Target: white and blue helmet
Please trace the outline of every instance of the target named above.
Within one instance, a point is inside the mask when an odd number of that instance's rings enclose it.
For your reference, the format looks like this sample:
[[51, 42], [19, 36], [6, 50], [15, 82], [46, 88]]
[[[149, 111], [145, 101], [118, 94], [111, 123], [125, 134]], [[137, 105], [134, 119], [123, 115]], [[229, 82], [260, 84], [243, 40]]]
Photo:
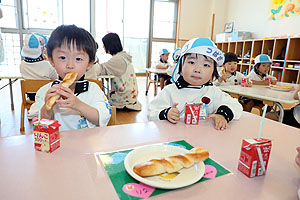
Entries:
[[172, 77], [173, 81], [176, 82], [180, 75], [179, 72], [179, 65], [183, 56], [186, 54], [191, 53], [201, 54], [209, 57], [213, 59], [217, 64], [217, 66], [222, 66], [222, 63], [223, 65], [225, 59], [224, 54], [221, 50], [217, 48], [213, 41], [207, 38], [195, 38], [185, 43], [181, 50], [181, 52], [179, 60], [173, 72]]
[[259, 54], [261, 55], [256, 56], [254, 60], [255, 65], [259, 63], [272, 63], [272, 62], [269, 56], [265, 54]]
[[43, 49], [43, 47], [46, 46], [47, 42], [47, 38], [44, 36], [38, 33], [30, 33], [26, 35], [24, 41], [24, 45], [21, 52], [21, 56], [33, 59], [35, 59], [42, 55]]
[[173, 53], [172, 57], [175, 62], [177, 62], [179, 60], [181, 52], [181, 49], [180, 48], [176, 48]]

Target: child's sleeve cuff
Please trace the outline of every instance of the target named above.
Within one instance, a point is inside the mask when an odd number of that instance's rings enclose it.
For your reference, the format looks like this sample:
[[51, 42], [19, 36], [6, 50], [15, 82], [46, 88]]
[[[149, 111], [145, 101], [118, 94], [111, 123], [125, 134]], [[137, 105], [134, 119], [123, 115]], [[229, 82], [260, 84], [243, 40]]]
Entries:
[[170, 106], [169, 108], [167, 108], [163, 110], [159, 113], [159, 119], [162, 120], [169, 120], [167, 118], [167, 114], [171, 108]]
[[217, 109], [217, 110], [216, 114], [220, 114], [220, 115], [224, 116], [224, 117], [227, 121], [228, 122], [232, 120], [234, 116], [233, 112], [232, 111], [228, 106], [223, 105], [221, 106]]

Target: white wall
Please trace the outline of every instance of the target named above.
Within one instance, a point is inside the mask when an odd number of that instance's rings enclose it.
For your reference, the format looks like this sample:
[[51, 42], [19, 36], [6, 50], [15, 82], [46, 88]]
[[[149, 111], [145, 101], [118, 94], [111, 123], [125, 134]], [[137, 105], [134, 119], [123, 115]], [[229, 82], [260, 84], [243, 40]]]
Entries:
[[281, 19], [274, 21], [269, 19], [269, 15], [268, 13], [270, 5], [270, 0], [254, 0], [250, 1], [238, 0], [228, 0], [227, 9], [228, 7], [227, 13], [225, 17], [227, 22], [234, 21], [234, 30], [239, 30], [252, 32], [254, 38], [260, 38], [290, 34], [295, 35], [300, 35], [300, 16], [295, 16], [288, 18]]
[[209, 29], [211, 22], [211, 16], [212, 18], [211, 11], [211, 5], [210, 0], [182, 0], [181, 3], [180, 25], [179, 35], [179, 39], [189, 40], [190, 39], [197, 37], [210, 37], [210, 29]]
[[253, 38], [260, 38], [285, 35], [300, 35], [300, 15], [288, 18], [281, 19], [274, 21], [269, 19], [268, 13], [270, 4], [270, 0], [254, 0], [250, 1], [242, 0], [182, 0], [181, 3], [180, 28], [179, 33], [179, 39], [189, 40], [195, 37], [206, 37], [210, 38], [212, 15], [213, 12], [215, 15], [214, 36], [218, 33], [223, 33], [225, 23], [230, 22], [234, 22], [234, 30], [253, 32], [252, 33]]

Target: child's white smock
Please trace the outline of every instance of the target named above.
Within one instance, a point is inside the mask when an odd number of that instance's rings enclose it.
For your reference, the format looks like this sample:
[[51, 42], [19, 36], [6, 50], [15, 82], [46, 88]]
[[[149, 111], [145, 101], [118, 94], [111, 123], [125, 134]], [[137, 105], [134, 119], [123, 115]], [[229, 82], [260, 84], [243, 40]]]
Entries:
[[[99, 118], [99, 126], [106, 126], [110, 119], [111, 115], [111, 108], [109, 103], [106, 97], [103, 92], [97, 84], [93, 82], [89, 82], [88, 91], [80, 93], [77, 97], [79, 100], [98, 110]], [[90, 128], [96, 127], [96, 125], [89, 121], [81, 115], [78, 111], [68, 108], [61, 108], [56, 104], [53, 108], [54, 116], [54, 120], [57, 120], [61, 124], [60, 131], [71, 130], [75, 129]], [[39, 105], [38, 105], [40, 93], [42, 90], [41, 107], [45, 104], [45, 95], [48, 90], [52, 87], [52, 83], [49, 83], [44, 86], [40, 88], [36, 95], [35, 99], [35, 103], [31, 107], [29, 113], [34, 116], [38, 116]]]
[[180, 119], [184, 119], [185, 115], [185, 103], [201, 103], [203, 97], [207, 97], [210, 99], [210, 103], [208, 105], [208, 114], [215, 113], [220, 106], [227, 106], [232, 111], [233, 115], [233, 119], [239, 119], [242, 113], [243, 109], [241, 105], [237, 100], [226, 93], [222, 92], [220, 89], [215, 86], [205, 86], [201, 89], [185, 88], [178, 89], [174, 83], [165, 87], [154, 99], [149, 105], [149, 109], [148, 116], [149, 120], [160, 120], [159, 115], [161, 111], [171, 107], [174, 103], [178, 103], [177, 107], [180, 112]]
[[[227, 76], [226, 82], [222, 81], [223, 82], [220, 82], [217, 80], [214, 81], [214, 85], [218, 86], [229, 85], [236, 85], [234, 84], [240, 85], [242, 81], [243, 77], [244, 78], [246, 77], [241, 73], [237, 71], [233, 73], [229, 76]], [[222, 76], [221, 73], [220, 76]]]
[[258, 74], [253, 70], [245, 77], [248, 78], [249, 78], [251, 82], [252, 80], [256, 81], [259, 81], [266, 80], [266, 78], [271, 78], [273, 80], [277, 80], [276, 77], [271, 76], [267, 74], [267, 75], [263, 77]]

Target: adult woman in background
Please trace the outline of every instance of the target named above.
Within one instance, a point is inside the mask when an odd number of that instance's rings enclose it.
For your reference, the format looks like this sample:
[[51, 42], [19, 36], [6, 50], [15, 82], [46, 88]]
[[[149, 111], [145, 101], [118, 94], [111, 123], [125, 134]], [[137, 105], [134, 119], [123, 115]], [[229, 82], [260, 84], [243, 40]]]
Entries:
[[102, 63], [98, 65], [98, 69], [96, 70], [98, 75], [113, 75], [116, 77], [112, 79], [111, 91], [109, 95], [110, 103], [115, 106], [119, 109], [128, 110], [141, 110], [141, 104], [137, 101], [138, 91], [138, 87], [135, 73], [134, 68], [132, 64], [132, 56], [125, 51], [123, 49], [119, 36], [115, 33], [109, 33], [102, 38], [102, 40], [104, 49], [106, 53], [112, 55], [112, 58], [106, 62]]

